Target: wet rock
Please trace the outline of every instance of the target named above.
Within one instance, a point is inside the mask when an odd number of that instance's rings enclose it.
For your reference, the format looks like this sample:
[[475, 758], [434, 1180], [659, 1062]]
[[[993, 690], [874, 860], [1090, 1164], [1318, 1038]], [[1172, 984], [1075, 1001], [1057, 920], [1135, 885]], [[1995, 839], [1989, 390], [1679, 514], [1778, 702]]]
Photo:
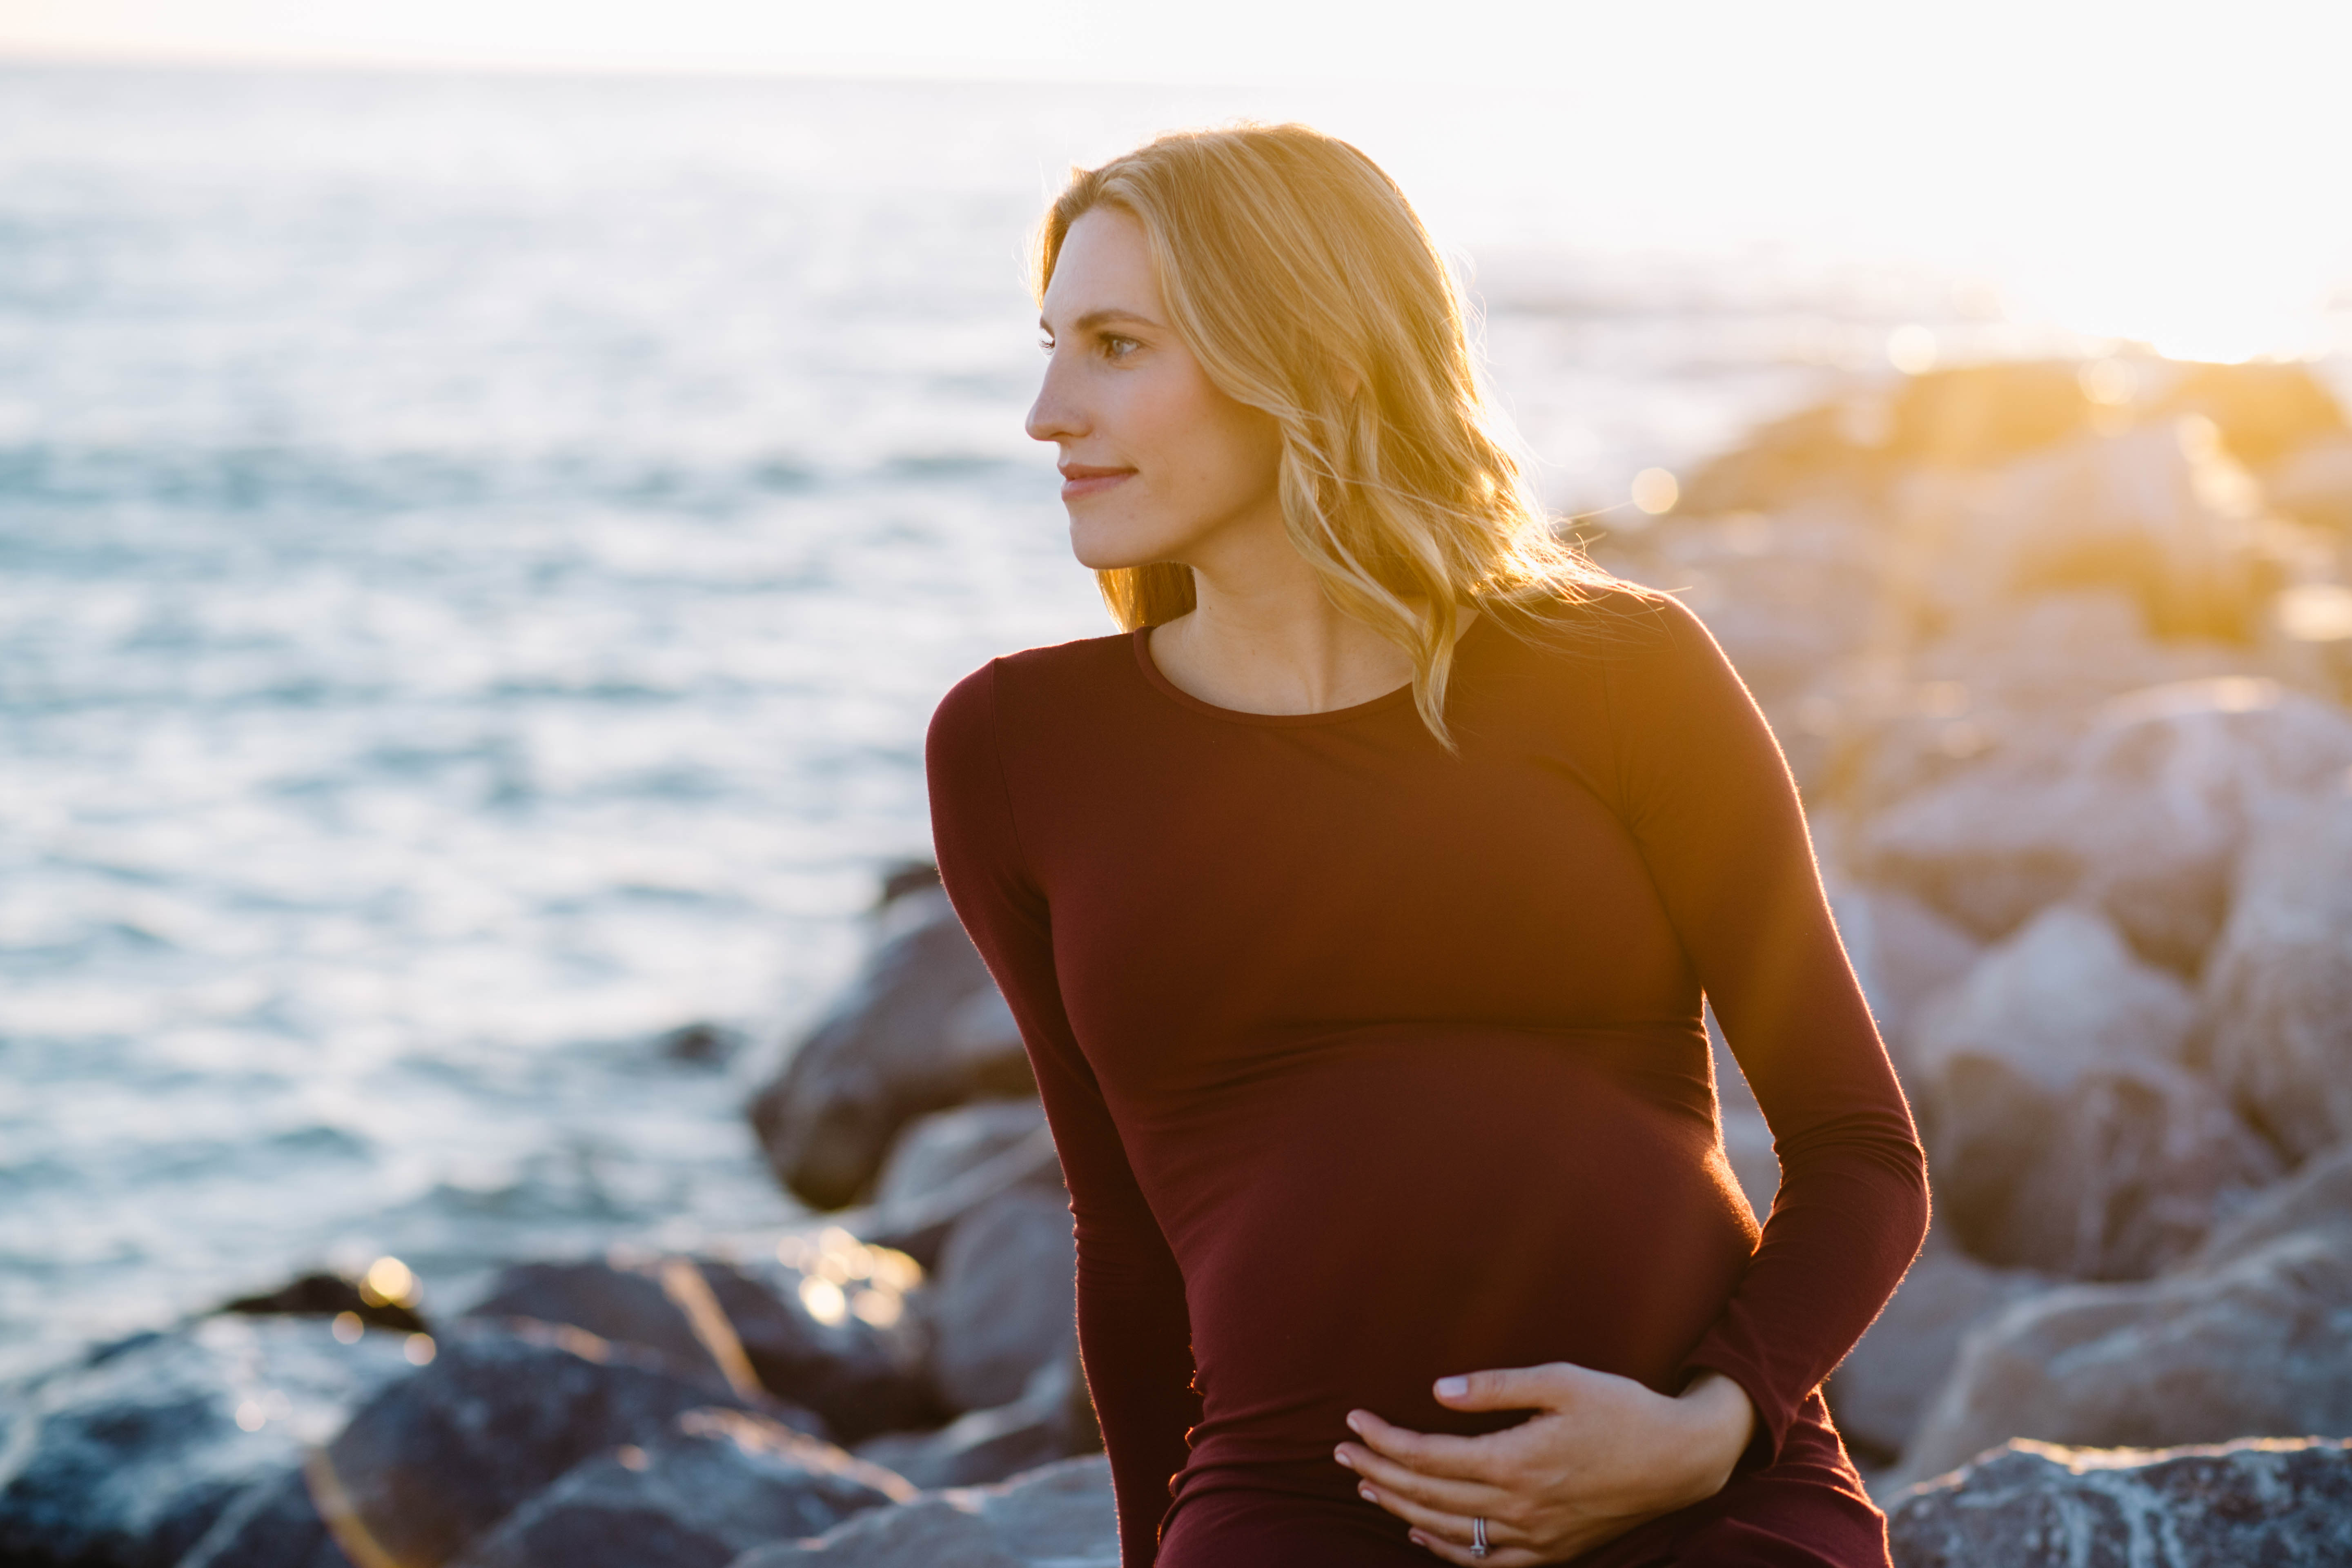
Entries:
[[2203, 989], [2204, 1049], [2211, 1070], [2277, 1143], [2300, 1159], [2352, 1137], [2352, 780], [2298, 812], [2284, 815], [2258, 836], [2241, 869], [2230, 920], [2210, 965]]
[[2321, 1439], [2251, 1439], [2213, 1447], [2147, 1451], [2070, 1448], [2029, 1442], [2009, 1444], [1944, 1479], [1905, 1494], [1889, 1511], [1889, 1545], [1899, 1568], [2237, 1568], [2256, 1563], [2281, 1568], [2323, 1568], [2352, 1561], [2352, 1446]]
[[796, 1047], [781, 1075], [759, 1092], [750, 1114], [770, 1161], [788, 1188], [815, 1207], [834, 1210], [854, 1202], [870, 1186], [900, 1128], [919, 1115], [975, 1100], [1034, 1094], [1034, 1079], [1010, 1016], [944, 896], [935, 886], [907, 892], [883, 909], [874, 956], [830, 1016]]
[[958, 1222], [944, 1244], [925, 1310], [933, 1333], [932, 1365], [939, 1388], [950, 1404], [964, 1410], [983, 1410], [1018, 1400], [1038, 1369], [1064, 1355], [1075, 1331], [1075, 1247], [1070, 1212], [1065, 1200], [1048, 1193], [1017, 1188], [992, 1199]]
[[163, 1568], [175, 1564], [238, 1498], [297, 1463], [304, 1446], [331, 1436], [353, 1407], [412, 1369], [402, 1354], [404, 1336], [370, 1331], [353, 1345], [338, 1342], [325, 1321], [226, 1316], [100, 1347], [79, 1361], [9, 1388], [0, 1404], [0, 1561], [27, 1568], [69, 1563], [80, 1568]]
[[1061, 1458], [1098, 1450], [1102, 1445], [1072, 1341], [1066, 1353], [1036, 1370], [1019, 1400], [1009, 1405], [970, 1412], [936, 1432], [887, 1434], [859, 1446], [857, 1454], [925, 1489], [978, 1485], [998, 1481]]
[[654, 1050], [660, 1058], [691, 1066], [719, 1067], [735, 1058], [746, 1043], [740, 1032], [714, 1023], [699, 1020], [666, 1032], [654, 1041]]
[[849, 1294], [830, 1281], [813, 1293], [841, 1304], [821, 1321], [803, 1296], [810, 1276], [794, 1268], [772, 1267], [765, 1279], [714, 1259], [616, 1255], [605, 1260], [520, 1265], [503, 1271], [467, 1315], [482, 1319], [521, 1319], [571, 1325], [609, 1341], [635, 1345], [657, 1353], [679, 1372], [745, 1396], [761, 1390], [815, 1412], [827, 1432], [850, 1441], [871, 1433], [946, 1417], [920, 1366], [920, 1346], [896, 1329], [896, 1299], [913, 1280], [879, 1282], [893, 1300], [887, 1329], [848, 1311]]
[[266, 1489], [246, 1514], [205, 1537], [201, 1568], [272, 1568], [278, 1564], [332, 1564], [335, 1539], [352, 1544], [352, 1558], [427, 1565], [447, 1562], [527, 1500], [590, 1457], [658, 1441], [690, 1410], [741, 1407], [703, 1381], [679, 1376], [668, 1361], [568, 1328], [511, 1331], [465, 1323], [439, 1338], [432, 1363], [377, 1394], [299, 1471]]
[[732, 1568], [931, 1568], [949, 1563], [969, 1568], [1118, 1568], [1118, 1548], [1108, 1462], [1100, 1458], [1081, 1458], [1045, 1467], [1002, 1485], [926, 1493], [909, 1503], [864, 1513], [811, 1542], [773, 1543], [738, 1559]]
[[319, 1316], [331, 1318], [348, 1314], [363, 1325], [405, 1332], [429, 1332], [427, 1321], [405, 1302], [387, 1300], [365, 1289], [361, 1281], [335, 1274], [315, 1273], [299, 1277], [275, 1290], [234, 1300], [217, 1309], [223, 1313], [256, 1316]]
[[774, 1540], [814, 1537], [865, 1510], [911, 1500], [916, 1489], [893, 1474], [790, 1429], [738, 1411], [688, 1411], [671, 1431], [642, 1445], [625, 1446], [582, 1461], [457, 1556], [452, 1568], [721, 1568], [743, 1552]]
[[2222, 921], [2232, 866], [2252, 826], [2283, 799], [2306, 795], [2352, 763], [2352, 719], [2336, 707], [2255, 679], [2225, 677], [2141, 690], [2106, 702], [2085, 734], [2055, 758], [2019, 756], [1990, 762], [1893, 805], [1864, 829], [1861, 854], [1866, 875], [1904, 887], [1981, 935], [2002, 935], [2038, 909], [2072, 895], [2097, 903], [2152, 959], [2192, 974]]
[[1955, 1372], [1930, 1404], [1895, 1479], [1898, 1483], [1940, 1473], [2012, 1436], [2083, 1446], [2161, 1447], [2254, 1436], [2352, 1436], [2352, 1223], [2340, 1217], [2343, 1197], [2352, 1194], [2352, 1167], [2330, 1164], [2271, 1191], [2216, 1234], [2189, 1267], [2144, 1283], [2066, 1286], [2006, 1309], [1966, 1335]]
[[1931, 1233], [1928, 1244], [1877, 1319], [1830, 1379], [1828, 1394], [1839, 1428], [1850, 1444], [1888, 1464], [1902, 1455], [1928, 1403], [1950, 1373], [1967, 1330], [2011, 1304], [2052, 1289], [2053, 1280], [2032, 1271], [1998, 1269], [1983, 1264]]

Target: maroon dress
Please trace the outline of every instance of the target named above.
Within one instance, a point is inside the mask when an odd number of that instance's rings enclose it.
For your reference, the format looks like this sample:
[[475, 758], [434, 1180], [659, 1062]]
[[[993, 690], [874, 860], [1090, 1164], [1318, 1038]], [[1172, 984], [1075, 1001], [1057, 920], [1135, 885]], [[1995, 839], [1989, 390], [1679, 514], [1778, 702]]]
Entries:
[[[1831, 1424], [1819, 1387], [1890, 1294], [1922, 1239], [1927, 1205], [1924, 1163], [1908, 1111], [1832, 925], [1792, 781], [1758, 709], [1702, 626], [1674, 600], [1613, 589], [1581, 605], [1482, 615], [1462, 639], [1446, 710], [1459, 754], [1441, 748], [1403, 689], [1344, 710], [1285, 717], [1228, 710], [1184, 694], [1156, 669], [1143, 632], [1031, 650], [995, 660], [955, 687], [934, 716], [927, 751], [936, 847], [945, 887], [1024, 1030], [1076, 1216], [1080, 1346], [1113, 1471], [1125, 1564], [1187, 1568], [1434, 1563], [1332, 1457], [1354, 1406], [1417, 1430], [1474, 1434], [1520, 1417], [1449, 1412], [1430, 1386], [1443, 1374], [1569, 1361], [1675, 1393], [1700, 1368], [1736, 1379], [1758, 1411], [1758, 1436], [1727, 1489], [1578, 1560], [1589, 1563], [1885, 1564], [1885, 1534]], [[1701, 998], [1706, 993], [1773, 1129], [1783, 1180], [1761, 1234], [1722, 1152]]]

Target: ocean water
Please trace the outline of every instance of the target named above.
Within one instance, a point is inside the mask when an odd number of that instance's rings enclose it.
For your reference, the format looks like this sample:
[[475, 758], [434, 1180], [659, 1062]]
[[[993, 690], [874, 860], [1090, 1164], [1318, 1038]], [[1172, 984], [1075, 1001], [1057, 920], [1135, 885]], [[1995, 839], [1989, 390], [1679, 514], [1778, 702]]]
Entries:
[[[316, 1266], [397, 1253], [425, 1276], [428, 1311], [498, 1260], [638, 1241], [686, 1247], [792, 1223], [739, 1114], [747, 1089], [856, 963], [878, 868], [928, 850], [919, 742], [937, 696], [992, 653], [1110, 629], [1065, 544], [1049, 458], [1019, 430], [1038, 365], [1021, 246], [1057, 170], [1154, 130], [1250, 110], [1236, 93], [960, 86], [11, 68], [0, 71], [0, 1374]], [[1476, 284], [1496, 382], [1561, 509], [1612, 507], [1637, 468], [1680, 464], [1880, 358], [1891, 326], [1916, 320], [1998, 347], [2018, 334], [1968, 284], [1871, 263], [1644, 255], [1624, 237], [1547, 232], [1498, 195], [1437, 190], [1427, 204]], [[704, 1018], [743, 1030], [751, 1047], [715, 1068], [665, 1061], [654, 1037]]]

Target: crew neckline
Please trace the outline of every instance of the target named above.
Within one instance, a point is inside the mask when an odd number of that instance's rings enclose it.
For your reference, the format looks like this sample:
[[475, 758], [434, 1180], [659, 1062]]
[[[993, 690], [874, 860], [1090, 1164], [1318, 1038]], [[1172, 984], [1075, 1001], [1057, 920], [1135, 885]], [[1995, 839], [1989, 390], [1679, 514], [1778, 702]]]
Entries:
[[[1143, 626], [1129, 635], [1137, 666], [1147, 683], [1175, 702], [1200, 714], [1230, 722], [1269, 727], [1306, 727], [1341, 722], [1379, 713], [1411, 701], [1413, 688], [1410, 683], [1361, 702], [1335, 709], [1292, 714], [1262, 713], [1233, 709], [1209, 702], [1181, 689], [1159, 668], [1150, 651], [1149, 638], [1153, 626]], [[1456, 655], [1493, 614], [1483, 608], [1475, 622], [1456, 637]]]

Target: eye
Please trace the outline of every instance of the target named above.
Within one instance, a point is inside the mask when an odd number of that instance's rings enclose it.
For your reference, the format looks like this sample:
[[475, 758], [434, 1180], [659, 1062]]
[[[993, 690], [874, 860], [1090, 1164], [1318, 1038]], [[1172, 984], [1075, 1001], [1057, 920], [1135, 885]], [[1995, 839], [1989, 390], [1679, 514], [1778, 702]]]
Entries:
[[1105, 358], [1114, 360], [1123, 359], [1140, 348], [1142, 344], [1138, 340], [1114, 334], [1103, 334], [1099, 340], [1099, 349]]
[[1038, 342], [1038, 347], [1042, 353], [1050, 355], [1053, 352], [1055, 346], [1054, 340], [1049, 336], [1043, 336]]

